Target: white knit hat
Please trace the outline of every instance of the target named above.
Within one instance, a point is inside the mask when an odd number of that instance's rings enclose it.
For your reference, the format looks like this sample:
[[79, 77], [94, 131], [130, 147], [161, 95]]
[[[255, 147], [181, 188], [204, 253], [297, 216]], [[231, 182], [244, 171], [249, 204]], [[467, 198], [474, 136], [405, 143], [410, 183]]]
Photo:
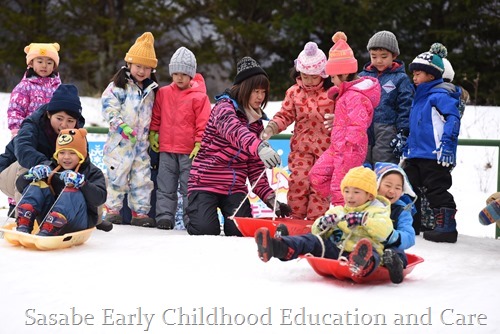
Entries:
[[305, 46], [303, 51], [301, 51], [298, 57], [295, 62], [295, 67], [298, 72], [308, 75], [319, 75], [324, 78], [328, 77], [325, 71], [326, 64], [327, 60], [324, 52], [318, 48], [318, 45], [314, 42], [308, 42]]
[[171, 76], [175, 73], [183, 73], [193, 78], [196, 74], [197, 65], [195, 56], [190, 50], [185, 47], [181, 47], [177, 49], [171, 58], [169, 66], [169, 72]]
[[444, 81], [447, 81], [452, 82], [454, 78], [455, 72], [451, 64], [447, 58], [443, 58], [444, 70], [443, 74], [442, 76]]

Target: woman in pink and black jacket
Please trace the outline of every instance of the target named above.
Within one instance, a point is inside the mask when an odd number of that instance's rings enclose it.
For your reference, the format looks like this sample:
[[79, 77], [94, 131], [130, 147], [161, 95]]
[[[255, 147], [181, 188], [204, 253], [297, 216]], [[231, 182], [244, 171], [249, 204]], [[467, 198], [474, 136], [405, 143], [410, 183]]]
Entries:
[[[275, 206], [275, 193], [271, 188], [264, 172], [266, 168], [272, 168], [280, 164], [281, 158], [266, 142], [258, 138], [263, 129], [262, 118], [266, 116], [261, 109], [267, 104], [270, 84], [266, 73], [255, 60], [249, 57], [244, 57], [238, 62], [237, 73], [232, 87], [216, 98], [216, 103], [212, 110], [202, 138], [201, 148], [193, 162], [188, 183], [188, 203], [187, 212], [189, 219], [187, 230], [190, 235], [218, 235], [222, 232], [217, 209], [221, 210], [224, 221], [224, 234], [228, 236], [242, 236], [231, 217], [252, 217], [249, 199], [245, 199], [248, 192], [247, 178], [253, 187], [253, 192], [271, 208]], [[290, 209], [286, 204], [278, 202], [276, 212], [278, 216], [290, 214]]]

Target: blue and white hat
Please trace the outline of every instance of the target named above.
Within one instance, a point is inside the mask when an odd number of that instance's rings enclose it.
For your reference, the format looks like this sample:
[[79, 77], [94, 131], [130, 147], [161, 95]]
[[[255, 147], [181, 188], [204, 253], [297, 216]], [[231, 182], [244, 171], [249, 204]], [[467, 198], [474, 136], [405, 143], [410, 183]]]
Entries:
[[434, 43], [429, 51], [422, 53], [416, 57], [413, 61], [409, 66], [409, 70], [412, 72], [415, 71], [423, 71], [434, 76], [437, 79], [442, 78], [443, 73], [445, 69], [444, 65], [443, 60], [447, 55], [447, 50], [445, 46], [440, 43]]
[[405, 193], [412, 197], [416, 197], [416, 194], [414, 192], [406, 174], [404, 170], [399, 166], [397, 164], [384, 162], [376, 162], [375, 165], [375, 171], [377, 178], [377, 189], [380, 185], [381, 179], [389, 172], [393, 171], [398, 173], [403, 176], [403, 193]]

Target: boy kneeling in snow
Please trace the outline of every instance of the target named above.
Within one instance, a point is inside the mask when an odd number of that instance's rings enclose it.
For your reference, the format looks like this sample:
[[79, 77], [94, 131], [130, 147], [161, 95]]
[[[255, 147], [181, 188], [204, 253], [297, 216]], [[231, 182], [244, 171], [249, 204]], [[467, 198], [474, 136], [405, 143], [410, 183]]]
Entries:
[[37, 165], [29, 169], [28, 173], [17, 178], [16, 186], [23, 195], [17, 208], [17, 231], [32, 233], [35, 219], [42, 223], [38, 235], [43, 236], [54, 236], [86, 229], [96, 226], [98, 219], [98, 206], [105, 204], [107, 195], [105, 179], [101, 170], [91, 162], [87, 154], [88, 146], [86, 138], [87, 131], [83, 129], [64, 129], [59, 133], [56, 144], [56, 150], [53, 156], [54, 160], [51, 165]]

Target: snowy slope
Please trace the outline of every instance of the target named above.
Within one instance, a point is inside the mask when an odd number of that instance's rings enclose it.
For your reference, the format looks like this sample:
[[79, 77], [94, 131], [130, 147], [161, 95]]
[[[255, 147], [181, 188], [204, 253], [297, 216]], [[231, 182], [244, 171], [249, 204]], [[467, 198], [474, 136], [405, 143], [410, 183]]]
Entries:
[[[497, 286], [500, 275], [500, 240], [493, 239], [494, 226], [484, 227], [477, 222], [477, 214], [487, 195], [496, 188], [497, 151], [492, 148], [459, 147], [459, 164], [453, 172], [454, 184], [452, 190], [458, 205], [459, 240], [457, 244], [435, 244], [418, 237], [416, 245], [409, 251], [426, 259], [399, 286], [389, 283], [362, 285], [318, 276], [305, 260], [285, 262], [274, 260], [265, 264], [257, 258], [255, 242], [250, 238], [189, 236], [183, 231], [165, 231], [127, 226], [116, 226], [110, 234], [97, 230], [85, 245], [65, 250], [48, 252], [24, 250], [0, 240], [0, 284], [4, 288], [0, 306], [0, 333], [287, 333], [498, 333], [500, 326], [500, 292]], [[468, 106], [461, 131], [461, 138], [500, 138], [500, 112], [498, 108]], [[83, 97], [84, 113], [88, 123], [102, 124], [98, 100]], [[0, 119], [0, 148], [9, 141], [4, 117]], [[0, 114], [5, 112], [9, 94], [0, 94]], [[6, 210], [0, 210], [0, 224], [6, 221]], [[268, 108], [271, 114], [280, 106], [273, 102]], [[0, 208], [7, 200], [0, 195]], [[51, 316], [58, 324], [49, 326]], [[484, 168], [490, 162], [494, 168]]]

